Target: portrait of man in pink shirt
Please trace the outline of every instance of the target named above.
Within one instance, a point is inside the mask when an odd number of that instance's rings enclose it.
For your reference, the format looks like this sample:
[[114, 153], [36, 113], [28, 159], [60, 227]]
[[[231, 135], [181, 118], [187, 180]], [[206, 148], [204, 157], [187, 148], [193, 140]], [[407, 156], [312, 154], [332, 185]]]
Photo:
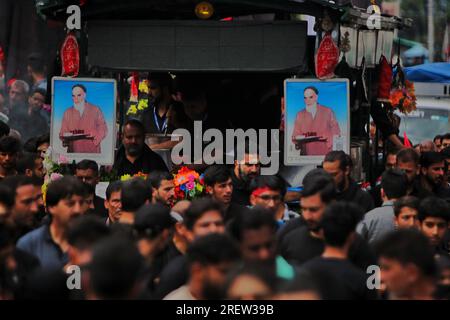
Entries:
[[292, 136], [292, 140], [297, 150], [301, 151], [301, 155], [315, 156], [320, 155], [324, 155], [333, 150], [333, 139], [337, 136], [341, 135], [341, 130], [333, 110], [330, 108], [319, 104], [318, 99], [319, 91], [315, 86], [310, 86], [304, 89], [303, 96], [305, 104], [305, 108], [299, 111], [296, 116]]
[[72, 95], [73, 105], [64, 112], [59, 137], [69, 153], [101, 153], [101, 143], [107, 135], [108, 129], [101, 108], [90, 103], [86, 100], [87, 90], [85, 86], [81, 84], [77, 84], [72, 87]]

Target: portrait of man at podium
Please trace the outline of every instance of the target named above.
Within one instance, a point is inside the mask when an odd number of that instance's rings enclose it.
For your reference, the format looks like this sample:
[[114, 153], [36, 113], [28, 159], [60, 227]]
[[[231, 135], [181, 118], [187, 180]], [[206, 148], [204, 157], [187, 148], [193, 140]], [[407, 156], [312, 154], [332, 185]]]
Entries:
[[285, 79], [285, 114], [284, 119], [285, 165], [299, 165], [320, 164], [326, 154], [331, 151], [340, 150], [348, 153], [350, 148], [350, 129], [349, 84], [347, 79], [334, 78], [325, 81], [316, 79]]
[[90, 103], [86, 100], [87, 90], [85, 86], [81, 84], [75, 84], [72, 88], [72, 96], [73, 104], [64, 113], [59, 136], [68, 153], [101, 153], [101, 143], [107, 135], [108, 131], [107, 126], [101, 108]]
[[92, 160], [102, 165], [110, 165], [114, 163], [114, 152], [117, 128], [116, 122], [117, 88], [115, 79], [97, 78], [82, 78], [52, 77], [52, 106], [50, 136], [51, 152], [52, 160], [57, 161], [62, 156], [71, 162], [86, 159]]

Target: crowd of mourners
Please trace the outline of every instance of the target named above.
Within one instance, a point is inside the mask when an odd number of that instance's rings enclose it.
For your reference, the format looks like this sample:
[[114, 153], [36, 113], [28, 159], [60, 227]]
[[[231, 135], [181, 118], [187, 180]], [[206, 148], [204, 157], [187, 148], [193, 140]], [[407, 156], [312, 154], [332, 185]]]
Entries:
[[450, 295], [450, 133], [414, 147], [391, 151], [386, 155], [385, 169], [374, 188], [365, 191], [351, 177], [353, 165], [351, 157], [341, 151], [331, 151], [325, 157], [321, 166], [305, 175], [300, 193], [289, 191], [286, 181], [279, 175], [262, 175], [259, 155], [247, 148], [243, 156], [235, 159], [234, 165], [212, 165], [203, 167], [205, 195], [196, 199], [176, 201], [174, 176], [160, 156], [145, 143], [146, 126], [139, 120], [129, 119], [122, 127], [120, 144], [112, 170], [118, 176], [142, 172], [148, 174], [147, 178], [137, 177], [124, 181], [119, 179], [108, 182], [104, 199], [95, 193], [101, 176], [96, 161], [86, 160], [67, 166], [64, 176], [51, 182], [43, 189], [45, 170], [43, 164], [45, 153], [49, 146], [49, 112], [44, 107], [45, 87], [39, 63], [31, 63], [33, 84], [18, 79], [9, 84], [1, 102], [0, 145], [0, 299], [143, 299], [162, 300], [254, 299], [448, 299]]

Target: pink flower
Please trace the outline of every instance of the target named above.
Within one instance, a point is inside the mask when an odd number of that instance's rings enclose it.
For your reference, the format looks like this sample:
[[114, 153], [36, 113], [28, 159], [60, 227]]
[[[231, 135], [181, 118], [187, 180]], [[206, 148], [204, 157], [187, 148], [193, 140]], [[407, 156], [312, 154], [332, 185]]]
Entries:
[[192, 181], [189, 181], [186, 185], [186, 186], [189, 191], [194, 189], [195, 185], [196, 184]]
[[69, 163], [69, 159], [65, 156], [64, 155], [60, 155], [58, 161], [59, 164], [65, 164]]
[[52, 173], [50, 177], [50, 181], [55, 181], [63, 177], [64, 176], [58, 173]]

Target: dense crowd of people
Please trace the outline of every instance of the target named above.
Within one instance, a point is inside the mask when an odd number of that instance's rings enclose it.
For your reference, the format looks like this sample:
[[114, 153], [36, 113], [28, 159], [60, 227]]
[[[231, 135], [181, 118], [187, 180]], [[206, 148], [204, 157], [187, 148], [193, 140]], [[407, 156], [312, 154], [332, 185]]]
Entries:
[[[43, 189], [45, 170], [43, 164], [45, 152], [50, 144], [48, 132], [49, 117], [43, 107], [45, 94], [41, 66], [35, 63], [30, 66], [35, 78], [32, 88], [25, 81], [17, 80], [10, 85], [0, 127], [0, 299], [147, 299], [162, 300], [245, 299], [340, 299], [363, 300], [386, 299], [448, 299], [450, 295], [450, 133], [412, 147], [387, 153], [386, 166], [379, 183], [370, 190], [364, 190], [351, 178], [352, 158], [342, 151], [329, 151], [320, 167], [309, 172], [304, 178], [300, 195], [288, 195], [286, 182], [280, 175], [262, 176], [259, 155], [246, 148], [243, 158], [236, 157], [234, 165], [214, 165], [199, 167], [204, 175], [205, 194], [191, 201], [176, 199], [174, 175], [160, 156], [144, 142], [145, 133], [151, 131], [137, 119], [128, 119], [122, 127], [121, 141], [112, 170], [117, 176], [147, 173], [147, 178], [135, 177], [125, 181], [114, 179], [108, 183], [104, 199], [96, 194], [96, 187], [100, 180], [100, 170], [96, 161], [86, 160], [67, 166], [64, 176], [51, 182]], [[162, 105], [156, 128], [162, 128], [171, 106], [167, 106], [164, 99], [155, 99]], [[296, 196], [300, 204], [299, 211], [289, 205]], [[79, 279], [74, 277], [74, 265], [79, 269]], [[189, 95], [178, 101], [186, 104]], [[187, 108], [186, 113], [201, 116]]]

